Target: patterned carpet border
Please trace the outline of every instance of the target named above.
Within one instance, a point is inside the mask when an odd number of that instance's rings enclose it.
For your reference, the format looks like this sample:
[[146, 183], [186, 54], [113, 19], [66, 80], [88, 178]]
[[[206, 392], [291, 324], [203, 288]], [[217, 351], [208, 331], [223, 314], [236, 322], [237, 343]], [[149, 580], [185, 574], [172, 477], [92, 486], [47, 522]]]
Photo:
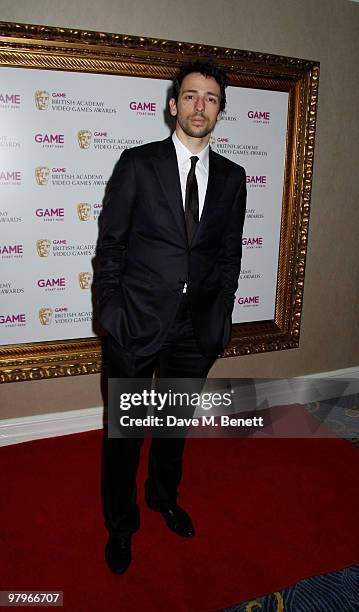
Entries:
[[301, 581], [281, 591], [253, 599], [217, 612], [316, 612], [358, 612], [359, 608], [359, 563], [350, 567], [331, 573], [312, 577]]
[[328, 427], [340, 437], [351, 441], [355, 446], [359, 447], [359, 398], [358, 394], [351, 395], [327, 399], [323, 401], [310, 403], [306, 405], [307, 411], [313, 416], [322, 422], [326, 423]]

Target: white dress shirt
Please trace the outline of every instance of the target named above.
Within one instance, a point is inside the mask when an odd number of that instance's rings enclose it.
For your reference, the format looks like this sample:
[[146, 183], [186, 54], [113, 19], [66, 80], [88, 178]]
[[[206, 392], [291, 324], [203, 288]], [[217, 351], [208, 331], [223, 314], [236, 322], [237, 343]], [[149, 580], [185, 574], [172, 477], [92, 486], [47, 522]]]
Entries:
[[[185, 199], [187, 178], [191, 165], [190, 158], [194, 156], [194, 155], [179, 139], [175, 131], [173, 132], [172, 139], [175, 147], [181, 187], [183, 208], [185, 208]], [[199, 220], [203, 210], [207, 187], [208, 181], [209, 155], [209, 143], [198, 153], [196, 153], [198, 160], [196, 164], [195, 172], [198, 186], [199, 206]], [[187, 283], [184, 283], [183, 293], [187, 293]]]
[[198, 158], [195, 171], [198, 186], [199, 204], [199, 218], [200, 220], [203, 209], [208, 181], [209, 157], [209, 143], [200, 152], [195, 154], [190, 151], [179, 139], [175, 131], [173, 132], [172, 139], [175, 147], [176, 153], [181, 186], [183, 208], [185, 205], [186, 183], [191, 164], [190, 158], [196, 155]]

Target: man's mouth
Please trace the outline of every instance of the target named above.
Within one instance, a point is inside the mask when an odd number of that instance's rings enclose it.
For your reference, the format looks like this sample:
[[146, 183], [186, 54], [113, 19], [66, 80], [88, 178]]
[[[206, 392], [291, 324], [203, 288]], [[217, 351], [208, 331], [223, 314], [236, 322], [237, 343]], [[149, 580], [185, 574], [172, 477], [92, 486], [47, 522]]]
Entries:
[[203, 116], [196, 115], [198, 116], [194, 116], [192, 120], [194, 124], [195, 123], [202, 124], [206, 121], [205, 120]]

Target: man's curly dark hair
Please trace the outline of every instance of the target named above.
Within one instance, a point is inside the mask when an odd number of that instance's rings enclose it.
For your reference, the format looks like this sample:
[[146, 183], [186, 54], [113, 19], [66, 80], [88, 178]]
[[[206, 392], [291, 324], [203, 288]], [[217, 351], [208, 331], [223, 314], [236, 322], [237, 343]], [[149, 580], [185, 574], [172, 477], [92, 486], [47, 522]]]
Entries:
[[225, 73], [213, 63], [209, 61], [205, 61], [197, 60], [198, 61], [189, 62], [183, 65], [173, 80], [172, 85], [172, 96], [177, 104], [180, 89], [184, 79], [188, 74], [195, 73], [199, 73], [205, 76], [212, 77], [214, 78], [220, 87], [221, 94], [220, 101], [220, 111], [225, 110], [226, 100], [226, 96], [225, 89], [227, 85], [227, 78]]

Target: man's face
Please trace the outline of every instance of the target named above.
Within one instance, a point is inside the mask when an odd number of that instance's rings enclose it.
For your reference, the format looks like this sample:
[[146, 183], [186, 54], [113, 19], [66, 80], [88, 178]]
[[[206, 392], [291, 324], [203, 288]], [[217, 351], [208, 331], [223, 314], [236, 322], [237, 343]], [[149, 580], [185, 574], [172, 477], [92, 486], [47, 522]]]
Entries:
[[220, 87], [216, 80], [212, 77], [205, 76], [199, 73], [190, 73], [183, 79], [179, 94], [177, 103], [172, 97], [169, 102], [171, 115], [176, 116], [177, 122], [177, 129], [184, 132], [188, 136], [196, 138], [203, 138], [211, 133], [221, 116], [220, 108]]

